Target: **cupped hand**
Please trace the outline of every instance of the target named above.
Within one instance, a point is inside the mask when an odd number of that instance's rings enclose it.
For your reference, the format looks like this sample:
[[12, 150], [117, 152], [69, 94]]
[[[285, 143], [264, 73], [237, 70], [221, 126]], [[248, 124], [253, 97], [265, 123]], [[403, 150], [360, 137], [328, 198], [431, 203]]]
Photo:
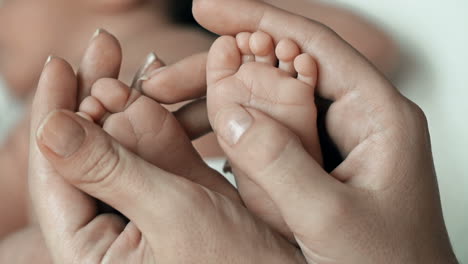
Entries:
[[[90, 86], [101, 77], [117, 78], [121, 55], [117, 41], [110, 34], [101, 34], [91, 44], [85, 55], [77, 77], [68, 63], [58, 58], [51, 58], [45, 65], [34, 100], [32, 116], [30, 171], [29, 176], [32, 199], [45, 240], [55, 263], [242, 263], [305, 263], [301, 252], [247, 211], [240, 202], [185, 179], [168, 171], [164, 171], [142, 159], [123, 147], [96, 125], [74, 114], [78, 103], [89, 94]], [[99, 212], [97, 198], [121, 212], [130, 222], [116, 214]], [[200, 134], [200, 129], [196, 128], [191, 132]]]
[[[451, 249], [442, 215], [426, 119], [422, 111], [414, 104], [405, 98], [367, 61], [356, 51], [328, 28], [318, 23], [283, 11], [260, 2], [253, 1], [195, 0], [194, 5], [194, 15], [204, 27], [218, 34], [233, 35], [242, 32], [265, 31], [277, 41], [282, 38], [289, 38], [297, 42], [304, 52], [311, 54], [319, 64], [318, 96], [333, 101], [326, 115], [326, 130], [344, 158], [343, 162], [330, 173], [326, 173], [304, 149], [299, 139], [283, 126], [264, 114], [242, 105], [218, 111], [212, 118], [220, 143], [232, 163], [241, 169], [258, 188], [259, 198], [258, 207], [262, 207], [269, 199], [276, 205], [277, 211], [269, 211], [259, 216], [285, 233], [291, 232], [296, 239], [310, 263], [443, 263], [456, 262]], [[285, 222], [289, 230], [282, 229]], [[235, 120], [243, 120], [242, 126]], [[250, 120], [248, 127], [244, 120]]]

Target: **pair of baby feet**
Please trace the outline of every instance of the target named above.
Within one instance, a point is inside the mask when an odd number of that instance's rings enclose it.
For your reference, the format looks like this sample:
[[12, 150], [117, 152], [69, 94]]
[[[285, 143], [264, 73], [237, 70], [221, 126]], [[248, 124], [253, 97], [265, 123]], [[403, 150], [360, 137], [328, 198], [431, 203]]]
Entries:
[[[298, 136], [309, 153], [321, 163], [321, 155], [317, 129], [317, 110], [315, 106], [314, 90], [317, 82], [318, 71], [316, 61], [308, 54], [302, 53], [298, 45], [290, 39], [279, 40], [276, 45], [272, 37], [263, 32], [248, 33], [244, 32], [234, 37], [222, 36], [215, 42], [209, 52], [207, 66], [207, 97], [210, 120], [214, 119], [213, 115], [221, 109], [236, 104], [263, 112], [287, 127]], [[222, 193], [226, 195], [226, 189], [218, 190], [219, 182], [215, 175], [211, 177], [199, 177], [199, 175], [214, 174], [209, 171], [192, 145], [184, 130], [173, 115], [157, 102], [115, 79], [101, 79], [94, 84], [91, 90], [91, 95], [84, 99], [79, 108], [79, 115], [102, 126], [105, 131], [126, 147], [144, 159], [163, 169], [182, 176]], [[242, 198], [247, 197], [256, 202], [243, 201], [253, 211], [262, 214], [265, 208], [260, 205], [256, 196], [261, 196], [261, 191], [249, 187], [248, 180], [240, 175], [236, 175]], [[236, 194], [231, 193], [227, 195], [234, 198]]]

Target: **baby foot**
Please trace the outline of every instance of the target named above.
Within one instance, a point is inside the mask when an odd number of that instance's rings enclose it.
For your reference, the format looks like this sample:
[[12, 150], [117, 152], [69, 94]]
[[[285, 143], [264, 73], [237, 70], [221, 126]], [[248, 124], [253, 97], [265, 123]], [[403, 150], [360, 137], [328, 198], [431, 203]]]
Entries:
[[238, 199], [237, 193], [228, 181], [207, 166], [193, 147], [190, 140], [176, 118], [167, 110], [157, 102], [143, 95], [138, 91], [115, 79], [106, 78], [96, 81], [91, 90], [91, 96], [86, 97], [82, 102], [79, 108], [79, 115], [102, 126], [104, 130], [124, 146], [147, 161], [162, 169], [181, 176], [234, 199]]
[[209, 112], [212, 122], [217, 111], [222, 107], [226, 107], [230, 104], [239, 104], [262, 111], [281, 122], [299, 136], [305, 147], [314, 158], [320, 162], [322, 161], [316, 123], [317, 113], [315, 105], [314, 91], [317, 79], [317, 66], [314, 59], [308, 54], [301, 54], [298, 45], [290, 39], [283, 39], [275, 47], [272, 38], [267, 34], [262, 32], [248, 33], [239, 33], [235, 38], [225, 36], [218, 39], [210, 50], [207, 67], [208, 71], [208, 90]]
[[[209, 117], [212, 125], [219, 110], [235, 105], [240, 105], [258, 110], [270, 116], [283, 124], [298, 136], [309, 153], [321, 164], [322, 160], [317, 128], [317, 110], [315, 104], [314, 90], [317, 80], [317, 66], [314, 59], [308, 54], [302, 54], [297, 44], [289, 39], [283, 39], [275, 46], [272, 38], [267, 34], [262, 32], [248, 33], [239, 33], [235, 38], [228, 36], [220, 37], [213, 45], [209, 53], [207, 67], [208, 97], [208, 107]], [[269, 199], [268, 195], [233, 165], [239, 191], [243, 200], [248, 208], [292, 240], [291, 234], [273, 202]]]

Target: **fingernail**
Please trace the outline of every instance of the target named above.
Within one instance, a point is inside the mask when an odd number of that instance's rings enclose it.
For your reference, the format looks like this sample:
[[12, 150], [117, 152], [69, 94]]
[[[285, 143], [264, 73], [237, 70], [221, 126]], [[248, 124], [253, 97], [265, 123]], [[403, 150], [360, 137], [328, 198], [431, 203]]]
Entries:
[[139, 69], [136, 75], [134, 76], [139, 78], [147, 72], [149, 67], [158, 60], [158, 58], [155, 52], [152, 52], [148, 54], [143, 64]]
[[252, 116], [242, 107], [237, 107], [235, 108], [228, 109], [219, 113], [215, 121], [216, 127], [216, 131], [230, 146], [237, 144], [247, 130], [251, 127], [253, 120]]
[[57, 155], [63, 158], [69, 157], [78, 150], [84, 141], [85, 137], [85, 132], [81, 125], [65, 113], [61, 112], [53, 112], [47, 117], [45, 119], [38, 130], [37, 135], [37, 139], [39, 143], [47, 147]]
[[149, 52], [151, 53], [147, 55], [145, 62], [143, 66], [143, 68], [147, 68], [148, 67], [153, 63], [158, 60], [158, 58], [155, 52]]
[[101, 34], [101, 33], [106, 32], [107, 32], [107, 31], [101, 28], [98, 28], [94, 33], [90, 40], [91, 41], [93, 40]]
[[141, 85], [142, 77], [146, 76], [145, 74], [150, 66], [158, 60], [158, 59], [157, 55], [153, 52], [151, 52], [151, 53], [147, 55], [143, 64], [137, 71], [132, 82], [131, 87], [138, 90], [141, 90]]
[[142, 83], [151, 79], [159, 73], [166, 69], [168, 67], [166, 66], [162, 66], [164, 67], [159, 67], [154, 70], [151, 71], [147, 73], [142, 75], [138, 80], [140, 83], [141, 87], [145, 86], [144, 85], [144, 83]]
[[152, 71], [145, 75], [147, 79], [148, 80], [152, 78], [157, 75], [157, 74], [161, 72], [167, 68], [167, 66], [162, 66], [164, 67], [160, 67]]
[[43, 65], [46, 66], [49, 62], [53, 61], [51, 60], [54, 59], [55, 56], [51, 55], [49, 55], [46, 60], [45, 64]]
[[145, 74], [141, 75], [143, 76], [139, 76], [141, 77], [137, 80], [140, 81], [145, 81], [149, 80], [149, 77]]

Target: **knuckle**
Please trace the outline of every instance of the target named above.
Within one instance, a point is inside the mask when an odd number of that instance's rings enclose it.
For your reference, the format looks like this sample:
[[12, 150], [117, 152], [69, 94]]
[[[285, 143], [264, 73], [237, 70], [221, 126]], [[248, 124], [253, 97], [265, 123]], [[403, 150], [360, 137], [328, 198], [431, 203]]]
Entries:
[[408, 131], [408, 133], [416, 133], [417, 136], [421, 134], [421, 133], [426, 134], [428, 130], [428, 120], [425, 113], [424, 112], [420, 106], [409, 100], [406, 100], [406, 103], [404, 108], [405, 110], [405, 116], [407, 116], [405, 126]]
[[426, 114], [424, 112], [421, 107], [416, 104], [412, 102], [410, 104], [410, 108], [414, 114], [414, 115], [416, 119], [424, 124], [426, 124], [428, 123]]
[[183, 204], [191, 208], [209, 205], [212, 205], [214, 200], [211, 192], [203, 187], [187, 182], [189, 183], [184, 186], [185, 191], [182, 195], [181, 199], [180, 199]]
[[301, 17], [296, 19], [301, 20], [303, 21], [300, 23], [309, 24], [310, 24], [314, 26], [314, 34], [308, 34], [304, 36], [302, 43], [298, 43], [305, 47], [309, 46], [313, 46], [320, 45], [323, 43], [327, 43], [327, 45], [334, 42], [336, 40], [335, 39], [339, 38], [338, 34], [328, 26], [324, 24], [317, 21], [311, 20], [305, 17]]
[[170, 197], [165, 197], [164, 205], [158, 214], [169, 216], [172, 219], [179, 219], [176, 221], [172, 221], [168, 224], [174, 228], [177, 228], [181, 223], [183, 224], [189, 216], [193, 218], [202, 218], [206, 217], [206, 212], [212, 212], [217, 208], [218, 202], [217, 195], [209, 190], [182, 178], [177, 184], [177, 191], [171, 192]]
[[412, 101], [406, 98], [404, 98], [403, 103], [403, 109], [405, 109], [406, 114], [416, 120], [422, 121], [426, 121], [427, 119], [425, 114], [422, 108], [418, 105]]

